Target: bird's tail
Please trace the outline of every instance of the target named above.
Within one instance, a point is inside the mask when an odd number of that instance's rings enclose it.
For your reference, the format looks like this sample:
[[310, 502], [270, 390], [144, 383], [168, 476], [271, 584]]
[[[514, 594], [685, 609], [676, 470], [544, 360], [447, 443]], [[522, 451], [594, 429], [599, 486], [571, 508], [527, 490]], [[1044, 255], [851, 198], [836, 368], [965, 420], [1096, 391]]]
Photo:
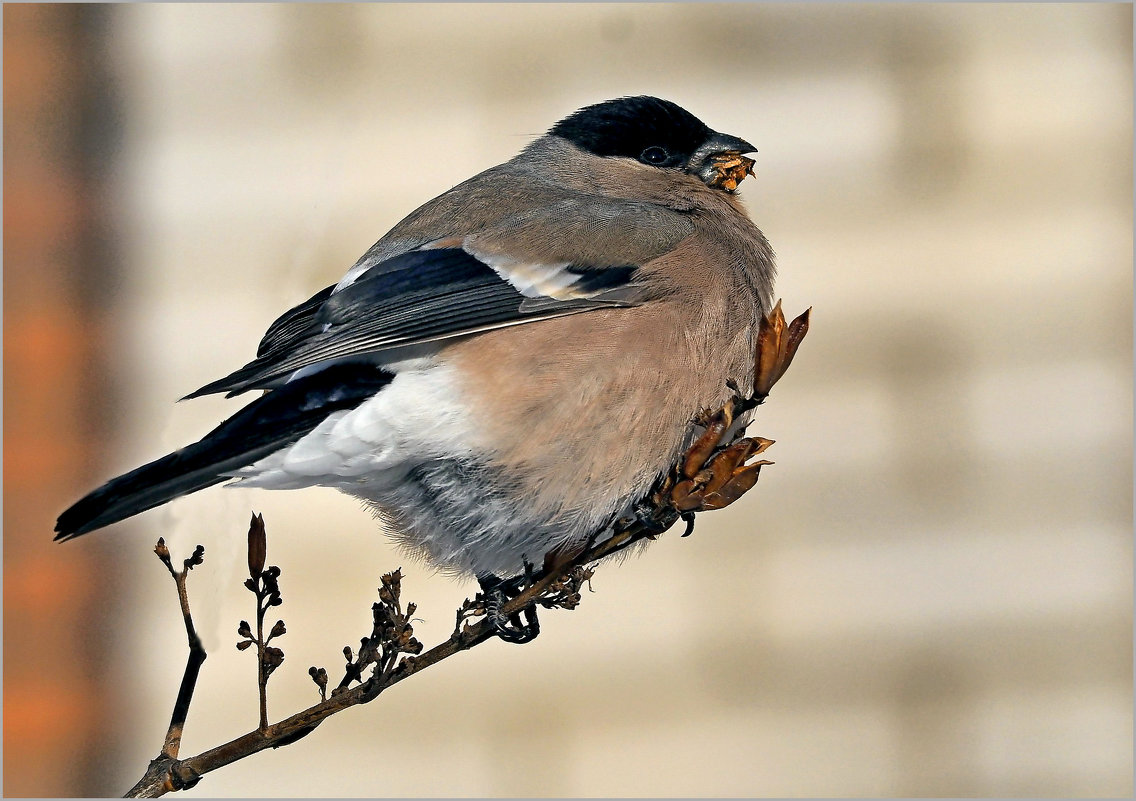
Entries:
[[65, 541], [117, 522], [185, 495], [228, 480], [234, 472], [300, 439], [333, 412], [354, 408], [381, 390], [394, 377], [373, 364], [340, 364], [295, 380], [267, 393], [224, 422], [198, 442], [113, 479], [78, 501], [59, 516], [55, 526], [56, 541]]
[[228, 477], [219, 473], [217, 467], [203, 464], [196, 469], [189, 467], [189, 463], [206, 461], [196, 457], [207, 448], [207, 439], [131, 471], [108, 482], [79, 500], [60, 515], [55, 525], [56, 541], [65, 541], [122, 520], [176, 498], [224, 481]]

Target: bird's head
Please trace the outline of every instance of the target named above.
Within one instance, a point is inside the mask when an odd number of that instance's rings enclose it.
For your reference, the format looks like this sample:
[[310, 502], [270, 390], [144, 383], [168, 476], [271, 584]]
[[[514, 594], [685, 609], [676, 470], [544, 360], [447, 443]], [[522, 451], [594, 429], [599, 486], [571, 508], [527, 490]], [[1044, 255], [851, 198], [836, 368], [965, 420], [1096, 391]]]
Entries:
[[628, 158], [654, 168], [684, 172], [701, 180], [710, 187], [733, 193], [746, 175], [753, 175], [753, 160], [743, 154], [757, 151], [754, 146], [740, 138], [714, 131], [691, 113], [672, 102], [649, 96], [619, 98], [582, 108], [556, 124], [548, 133], [562, 138], [588, 152], [603, 157]]

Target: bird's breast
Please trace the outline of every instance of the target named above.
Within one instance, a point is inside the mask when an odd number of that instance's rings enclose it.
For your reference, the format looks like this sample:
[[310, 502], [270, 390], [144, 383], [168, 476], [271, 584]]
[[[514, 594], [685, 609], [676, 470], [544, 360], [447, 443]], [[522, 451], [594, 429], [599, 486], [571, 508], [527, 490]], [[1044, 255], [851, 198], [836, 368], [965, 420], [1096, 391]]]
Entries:
[[447, 348], [442, 356], [457, 368], [464, 394], [497, 463], [550, 517], [594, 508], [599, 516], [615, 513], [617, 506], [645, 493], [658, 475], [673, 462], [688, 432], [692, 416], [701, 408], [723, 403], [730, 393], [726, 380], [746, 383], [746, 365], [752, 364], [752, 313], [731, 316], [725, 307], [695, 298], [683, 302], [660, 300], [637, 307], [596, 311], [483, 334]]

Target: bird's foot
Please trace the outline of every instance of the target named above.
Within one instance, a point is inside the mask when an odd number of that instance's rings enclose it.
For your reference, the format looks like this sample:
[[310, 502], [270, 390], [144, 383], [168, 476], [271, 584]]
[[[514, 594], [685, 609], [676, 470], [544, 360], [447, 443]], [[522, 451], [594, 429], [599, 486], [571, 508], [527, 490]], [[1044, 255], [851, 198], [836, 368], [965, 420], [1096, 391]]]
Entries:
[[540, 630], [535, 605], [530, 605], [516, 612], [506, 614], [503, 609], [507, 602], [521, 593], [531, 585], [532, 577], [532, 566], [526, 561], [524, 575], [505, 580], [492, 575], [477, 578], [481, 585], [484, 599], [486, 618], [499, 638], [506, 642], [520, 644], [530, 642], [538, 636]]
[[636, 503], [632, 509], [633, 521], [627, 521], [636, 523], [648, 532], [646, 536], [652, 540], [669, 529], [679, 518], [680, 514], [671, 504], [659, 504], [657, 499], [649, 496]]

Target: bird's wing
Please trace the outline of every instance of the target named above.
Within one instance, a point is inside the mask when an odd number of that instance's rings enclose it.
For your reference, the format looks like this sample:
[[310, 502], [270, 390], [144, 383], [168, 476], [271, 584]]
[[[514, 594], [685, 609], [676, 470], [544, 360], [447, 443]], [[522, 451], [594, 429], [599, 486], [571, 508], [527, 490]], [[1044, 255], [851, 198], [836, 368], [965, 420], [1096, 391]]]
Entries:
[[224, 378], [208, 384], [187, 397], [223, 392], [233, 395], [249, 390], [274, 386], [299, 369], [367, 355], [380, 361], [384, 351], [596, 309], [635, 305], [647, 299], [645, 287], [635, 279], [641, 265], [666, 252], [691, 232], [690, 223], [676, 212], [637, 204], [591, 201], [591, 208], [571, 208], [568, 201], [525, 214], [510, 216], [472, 235], [439, 238], [424, 246], [380, 261], [358, 275], [352, 282], [325, 289], [275, 320], [261, 341], [256, 359]]

